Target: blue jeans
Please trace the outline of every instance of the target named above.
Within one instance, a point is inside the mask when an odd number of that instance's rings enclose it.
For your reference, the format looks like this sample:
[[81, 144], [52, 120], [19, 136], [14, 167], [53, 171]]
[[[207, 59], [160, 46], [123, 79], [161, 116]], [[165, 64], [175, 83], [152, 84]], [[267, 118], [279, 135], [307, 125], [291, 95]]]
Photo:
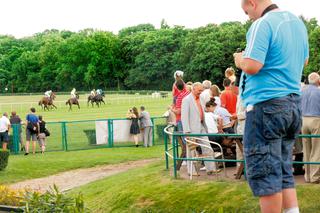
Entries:
[[294, 188], [294, 180], [292, 172], [292, 151], [295, 140], [300, 131], [302, 122], [301, 115], [301, 98], [297, 95], [291, 94], [284, 97], [269, 100], [255, 105], [251, 111], [247, 112], [244, 135], [244, 149], [248, 182], [252, 191], [255, 196], [262, 196], [274, 194], [288, 188]]

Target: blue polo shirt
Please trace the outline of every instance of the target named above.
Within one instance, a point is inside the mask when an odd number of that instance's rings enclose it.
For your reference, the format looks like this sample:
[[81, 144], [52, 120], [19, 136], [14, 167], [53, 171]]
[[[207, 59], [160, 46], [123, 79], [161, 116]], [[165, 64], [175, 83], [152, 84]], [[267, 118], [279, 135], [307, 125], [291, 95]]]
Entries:
[[262, 69], [255, 75], [242, 74], [246, 76], [241, 76], [240, 89], [240, 93], [245, 105], [253, 105], [270, 99], [282, 97], [292, 93], [300, 94], [300, 81], [304, 65], [309, 56], [308, 34], [305, 25], [298, 17], [287, 11], [271, 11], [254, 22], [247, 33], [247, 45], [243, 57], [255, 60], [263, 64]]
[[38, 117], [34, 114], [29, 114], [26, 116], [26, 120], [31, 123], [38, 123], [39, 121]]

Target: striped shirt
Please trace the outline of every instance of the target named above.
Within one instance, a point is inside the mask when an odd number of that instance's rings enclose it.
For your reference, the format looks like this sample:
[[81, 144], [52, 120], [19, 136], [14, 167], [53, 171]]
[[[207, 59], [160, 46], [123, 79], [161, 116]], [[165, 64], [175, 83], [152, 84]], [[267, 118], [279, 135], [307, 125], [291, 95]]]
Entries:
[[[176, 109], [180, 109], [181, 111], [182, 102], [183, 98], [190, 94], [190, 92], [186, 89], [184, 89], [184, 91], [183, 89], [177, 97], [175, 107]], [[176, 115], [176, 122], [180, 121], [181, 119], [181, 112], [177, 114]]]

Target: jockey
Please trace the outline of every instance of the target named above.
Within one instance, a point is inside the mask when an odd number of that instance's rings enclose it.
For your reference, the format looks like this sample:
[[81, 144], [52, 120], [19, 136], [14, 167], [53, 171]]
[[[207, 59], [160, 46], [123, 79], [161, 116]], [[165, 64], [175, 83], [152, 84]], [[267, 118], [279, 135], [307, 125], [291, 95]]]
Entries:
[[95, 89], [93, 89], [90, 93], [90, 95], [93, 97], [97, 95], [95, 94], [97, 94]]
[[49, 90], [44, 93], [44, 94], [46, 98], [50, 98], [52, 93], [52, 90]]
[[71, 92], [71, 98], [76, 98], [76, 89], [74, 87]]
[[96, 92], [98, 95], [102, 95], [102, 89], [97, 89]]

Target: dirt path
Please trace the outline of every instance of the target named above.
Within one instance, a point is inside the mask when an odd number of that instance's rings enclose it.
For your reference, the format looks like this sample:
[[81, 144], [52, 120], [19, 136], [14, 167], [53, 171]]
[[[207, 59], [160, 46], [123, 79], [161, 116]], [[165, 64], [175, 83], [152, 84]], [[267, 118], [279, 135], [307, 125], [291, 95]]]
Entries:
[[26, 188], [39, 191], [44, 192], [50, 188], [53, 184], [57, 185], [60, 191], [66, 191], [79, 186], [84, 185], [97, 180], [123, 172], [127, 171], [131, 169], [144, 166], [153, 162], [155, 162], [159, 159], [149, 159], [143, 160], [133, 161], [111, 165], [107, 165], [99, 166], [91, 168], [79, 169], [69, 171], [46, 177], [42, 178], [33, 179], [20, 182], [11, 185], [9, 186], [15, 189], [22, 189]]

